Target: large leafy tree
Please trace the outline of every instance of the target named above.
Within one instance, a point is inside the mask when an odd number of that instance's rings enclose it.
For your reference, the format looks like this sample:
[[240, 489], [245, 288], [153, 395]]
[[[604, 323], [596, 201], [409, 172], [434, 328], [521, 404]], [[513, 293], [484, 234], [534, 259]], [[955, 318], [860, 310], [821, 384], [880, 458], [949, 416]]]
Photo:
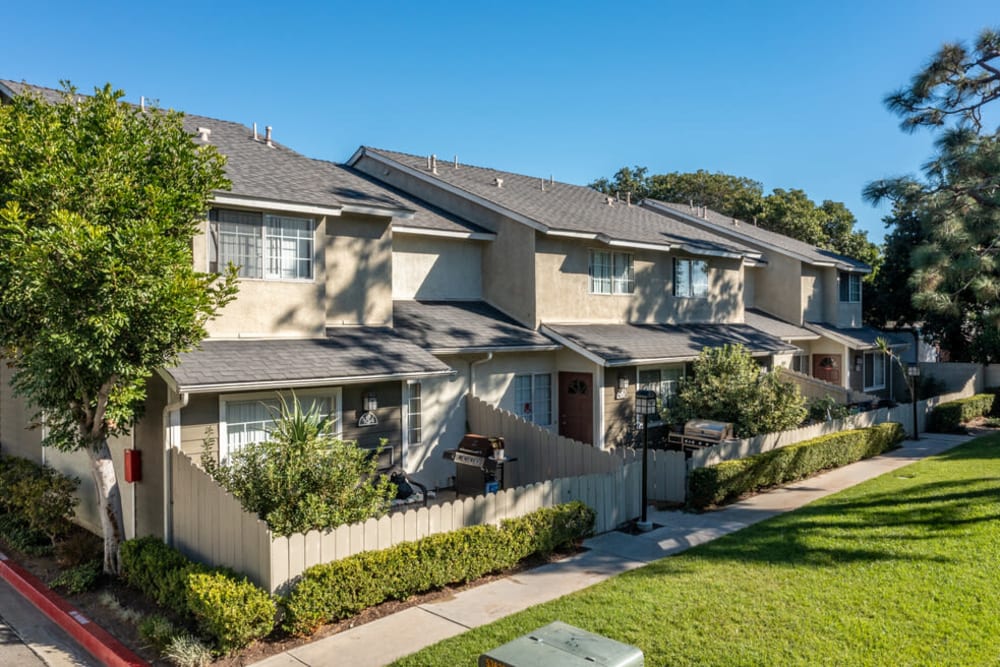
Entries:
[[894, 213], [886, 221], [915, 244], [910, 250], [898, 244], [887, 246], [896, 255], [891, 261], [898, 266], [908, 264], [912, 308], [905, 315], [910, 322], [923, 321], [930, 334], [948, 347], [953, 359], [989, 362], [1000, 359], [1000, 202], [1000, 125], [990, 120], [988, 104], [1000, 98], [1000, 31], [984, 30], [973, 46], [950, 44], [943, 46], [924, 69], [915, 75], [908, 86], [886, 97], [887, 107], [901, 117], [901, 128], [910, 132], [925, 128], [935, 133], [936, 154], [923, 166], [923, 178], [905, 177], [874, 181], [867, 186], [865, 196], [874, 203], [889, 199], [894, 205]]
[[630, 193], [633, 201], [646, 198], [675, 203], [688, 203], [709, 208], [726, 216], [735, 217], [805, 242], [875, 265], [879, 259], [879, 249], [868, 240], [865, 233], [854, 229], [856, 219], [843, 203], [826, 200], [819, 206], [801, 189], [776, 189], [764, 196], [762, 183], [749, 178], [702, 170], [688, 173], [676, 172], [650, 175], [646, 167], [622, 167], [611, 179], [601, 178], [590, 184], [597, 190], [624, 198], [626, 193]]
[[79, 96], [67, 82], [61, 101], [49, 103], [29, 92], [0, 107], [0, 293], [0, 350], [14, 369], [12, 385], [38, 412], [37, 418], [47, 426], [44, 444], [62, 449], [87, 451], [96, 485], [105, 544], [104, 569], [118, 571], [118, 546], [123, 537], [121, 500], [108, 439], [127, 434], [142, 415], [148, 377], [206, 336], [205, 323], [235, 295], [236, 279], [232, 269], [223, 279], [193, 271], [191, 243], [212, 191], [227, 186], [223, 159], [211, 146], [198, 146], [183, 128], [181, 114], [153, 109], [141, 110], [122, 101], [123, 93], [108, 85], [87, 96]]

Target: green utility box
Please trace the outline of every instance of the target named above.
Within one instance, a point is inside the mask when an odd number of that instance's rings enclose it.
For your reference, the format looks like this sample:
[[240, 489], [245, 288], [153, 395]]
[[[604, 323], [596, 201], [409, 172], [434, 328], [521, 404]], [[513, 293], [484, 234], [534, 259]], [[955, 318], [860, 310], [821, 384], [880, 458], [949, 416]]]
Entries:
[[644, 655], [638, 648], [585, 631], [561, 622], [557, 621], [481, 655], [477, 667], [643, 667]]

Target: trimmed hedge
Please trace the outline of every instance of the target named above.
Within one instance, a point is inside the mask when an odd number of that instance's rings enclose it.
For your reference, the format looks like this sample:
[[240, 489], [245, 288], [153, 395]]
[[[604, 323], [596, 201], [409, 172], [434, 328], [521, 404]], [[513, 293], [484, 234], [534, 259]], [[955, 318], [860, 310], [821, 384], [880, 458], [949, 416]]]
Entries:
[[285, 602], [285, 629], [297, 635], [310, 635], [324, 623], [340, 620], [387, 600], [401, 600], [415, 594], [458, 583], [464, 583], [490, 573], [509, 568], [532, 554], [546, 554], [592, 533], [595, 520], [594, 510], [578, 501], [555, 507], [540, 509], [528, 515], [503, 521], [499, 527], [488, 525], [474, 526], [434, 535], [379, 551], [365, 552], [334, 562], [308, 568]]
[[178, 551], [153, 536], [125, 541], [121, 548], [122, 575], [128, 584], [136, 588], [179, 617], [196, 623], [199, 631], [213, 640], [221, 651], [229, 652], [247, 645], [256, 639], [263, 638], [273, 630], [277, 610], [274, 598], [266, 592], [228, 568], [210, 567], [191, 561]]
[[932, 409], [927, 430], [935, 432], [952, 432], [960, 430], [962, 424], [978, 417], [986, 416], [994, 413], [996, 394], [992, 393], [982, 393], [960, 399], [939, 404]]
[[887, 423], [868, 428], [839, 432], [739, 460], [723, 462], [712, 466], [693, 470], [690, 474], [689, 503], [693, 508], [702, 509], [711, 505], [722, 504], [746, 493], [775, 486], [807, 477], [819, 471], [838, 467], [879, 454], [895, 447], [903, 440], [905, 433], [899, 423]]

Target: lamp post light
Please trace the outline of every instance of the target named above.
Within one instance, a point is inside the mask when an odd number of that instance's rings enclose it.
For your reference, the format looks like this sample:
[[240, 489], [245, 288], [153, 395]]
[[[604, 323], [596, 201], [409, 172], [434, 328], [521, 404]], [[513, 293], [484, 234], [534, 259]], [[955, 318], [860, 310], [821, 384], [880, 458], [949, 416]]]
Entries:
[[641, 518], [636, 527], [641, 531], [646, 532], [652, 529], [652, 523], [647, 520], [647, 490], [648, 424], [649, 416], [657, 414], [656, 397], [656, 392], [651, 390], [637, 390], [636, 395], [636, 413], [642, 416], [643, 422], [643, 443], [642, 474], [641, 509]]

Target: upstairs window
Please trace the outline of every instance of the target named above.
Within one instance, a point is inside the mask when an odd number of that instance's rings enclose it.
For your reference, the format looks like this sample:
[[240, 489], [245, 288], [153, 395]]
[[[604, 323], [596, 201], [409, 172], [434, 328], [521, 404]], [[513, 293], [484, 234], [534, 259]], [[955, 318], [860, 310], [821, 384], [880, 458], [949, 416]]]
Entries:
[[674, 296], [685, 298], [706, 298], [709, 290], [708, 265], [707, 261], [674, 258]]
[[309, 280], [313, 278], [314, 225], [313, 219], [222, 209], [212, 209], [211, 216], [212, 269], [218, 272], [230, 263], [239, 267], [239, 277], [278, 280]]
[[846, 303], [860, 303], [862, 290], [861, 285], [861, 276], [858, 274], [852, 274], [841, 271], [839, 285], [840, 301]]
[[590, 293], [597, 294], [630, 294], [634, 292], [634, 263], [632, 254], [606, 251], [591, 250], [589, 263]]

